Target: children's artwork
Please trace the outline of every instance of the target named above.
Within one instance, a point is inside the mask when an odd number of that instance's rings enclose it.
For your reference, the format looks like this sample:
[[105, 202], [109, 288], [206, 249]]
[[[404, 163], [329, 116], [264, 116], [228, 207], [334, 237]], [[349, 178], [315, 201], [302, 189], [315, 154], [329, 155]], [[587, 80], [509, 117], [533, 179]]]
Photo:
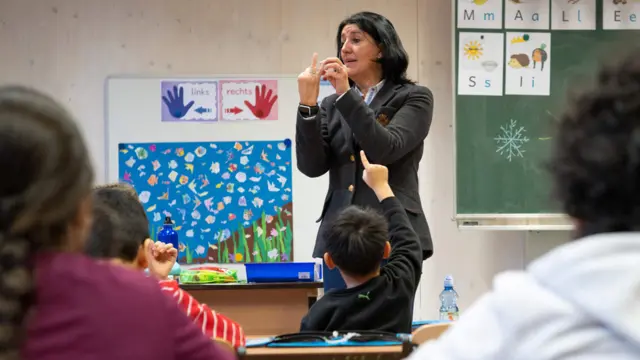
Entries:
[[457, 0], [457, 28], [490, 29], [498, 29], [502, 28], [502, 5], [503, 0]]
[[505, 29], [549, 29], [550, 15], [550, 9], [549, 0], [505, 0]]
[[460, 32], [459, 37], [458, 66], [458, 94], [463, 95], [484, 95], [501, 96], [503, 93], [503, 61], [504, 35], [501, 33], [486, 33]]
[[[597, 9], [596, 0], [573, 0], [557, 1], [551, 1], [552, 11], [552, 30], [596, 30], [596, 17]], [[612, 0], [604, 0], [606, 10], [606, 2]], [[605, 29], [606, 27], [606, 18], [605, 20]]]
[[285, 262], [293, 261], [292, 174], [291, 139], [280, 141], [197, 142], [175, 143], [129, 143], [119, 144], [119, 179], [130, 184], [136, 189], [149, 218], [152, 237], [162, 228], [165, 216], [170, 216], [179, 235], [179, 253], [178, 262], [183, 264], [206, 263]]
[[532, 33], [520, 33], [510, 32], [506, 34], [507, 47], [506, 58], [506, 69], [505, 94], [512, 95], [539, 95], [546, 96], [550, 95], [551, 69], [551, 34], [534, 32]]
[[218, 120], [218, 81], [162, 81], [161, 86], [162, 110], [161, 121], [184, 121], [207, 122]]
[[220, 80], [221, 94], [221, 120], [278, 120], [277, 93], [277, 80]]
[[640, 30], [640, 0], [603, 0], [603, 29], [608, 30]]

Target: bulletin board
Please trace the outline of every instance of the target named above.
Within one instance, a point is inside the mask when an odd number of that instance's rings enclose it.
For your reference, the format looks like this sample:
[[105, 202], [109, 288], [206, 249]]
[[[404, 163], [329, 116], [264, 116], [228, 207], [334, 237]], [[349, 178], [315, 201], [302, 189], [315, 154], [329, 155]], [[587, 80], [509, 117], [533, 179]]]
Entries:
[[[310, 261], [317, 228], [316, 220], [321, 210], [328, 182], [326, 178], [311, 179], [298, 172], [295, 163], [295, 121], [298, 102], [297, 78], [293, 76], [219, 76], [159, 78], [127, 76], [109, 77], [106, 82], [106, 182], [120, 181], [131, 184], [137, 191], [149, 218], [152, 237], [160, 230], [166, 216], [170, 216], [179, 235], [180, 244], [178, 262], [183, 264], [269, 262]], [[334, 91], [329, 83], [322, 83], [320, 99]]]

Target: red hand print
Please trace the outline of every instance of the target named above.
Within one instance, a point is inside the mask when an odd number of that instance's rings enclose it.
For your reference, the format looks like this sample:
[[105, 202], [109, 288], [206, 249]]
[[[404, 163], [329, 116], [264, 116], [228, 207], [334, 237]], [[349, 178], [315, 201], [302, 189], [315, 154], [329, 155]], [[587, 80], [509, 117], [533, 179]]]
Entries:
[[260, 86], [256, 86], [256, 96], [255, 105], [250, 103], [247, 101], [244, 102], [245, 104], [255, 116], [259, 119], [265, 119], [270, 113], [272, 108], [278, 98], [277, 94], [272, 96], [273, 91], [271, 89], [266, 92], [266, 85], [263, 84], [260, 89]]

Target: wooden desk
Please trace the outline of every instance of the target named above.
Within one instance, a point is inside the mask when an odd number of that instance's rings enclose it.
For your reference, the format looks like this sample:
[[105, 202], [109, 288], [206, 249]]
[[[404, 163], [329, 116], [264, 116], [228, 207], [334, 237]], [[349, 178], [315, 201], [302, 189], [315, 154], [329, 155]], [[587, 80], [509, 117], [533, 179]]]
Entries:
[[403, 352], [403, 345], [395, 345], [393, 346], [379, 346], [357, 347], [320, 347], [298, 348], [252, 348], [246, 349], [246, 354], [239, 354], [239, 359], [256, 359], [264, 360], [287, 359], [291, 360], [296, 359], [333, 360], [346, 359], [368, 360], [366, 359], [385, 360], [395, 360], [404, 359], [408, 353]]
[[[331, 360], [338, 360], [342, 359], [347, 360], [365, 360], [369, 359], [382, 360], [397, 360], [406, 358], [412, 349], [410, 344], [404, 345], [382, 346], [354, 347], [309, 347], [305, 348], [301, 347], [294, 348], [278, 347], [262, 347], [245, 349], [240, 351], [238, 356], [240, 360], [247, 359], [266, 360], [285, 359], [292, 360], [296, 359]], [[259, 336], [247, 336], [248, 339], [256, 339], [268, 337], [264, 335]]]
[[213, 309], [241, 324], [246, 335], [275, 334], [295, 333], [299, 331], [300, 322], [303, 316], [308, 312], [310, 298], [317, 298], [317, 290], [323, 286], [323, 282], [302, 282], [298, 283], [263, 283], [233, 284], [180, 284], [181, 288], [189, 293], [200, 302], [206, 304]]

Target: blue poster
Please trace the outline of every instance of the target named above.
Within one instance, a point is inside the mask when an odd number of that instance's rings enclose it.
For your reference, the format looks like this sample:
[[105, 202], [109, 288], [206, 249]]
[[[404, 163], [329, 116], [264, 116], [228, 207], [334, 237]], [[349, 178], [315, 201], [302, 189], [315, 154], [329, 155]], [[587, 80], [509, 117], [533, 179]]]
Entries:
[[179, 235], [179, 249], [178, 262], [184, 264], [266, 262], [287, 262], [293, 260], [292, 177], [291, 139], [279, 141], [205, 142], [167, 143], [141, 143], [119, 144], [119, 180], [135, 187], [149, 219], [152, 239], [161, 228], [166, 216], [170, 216]]

